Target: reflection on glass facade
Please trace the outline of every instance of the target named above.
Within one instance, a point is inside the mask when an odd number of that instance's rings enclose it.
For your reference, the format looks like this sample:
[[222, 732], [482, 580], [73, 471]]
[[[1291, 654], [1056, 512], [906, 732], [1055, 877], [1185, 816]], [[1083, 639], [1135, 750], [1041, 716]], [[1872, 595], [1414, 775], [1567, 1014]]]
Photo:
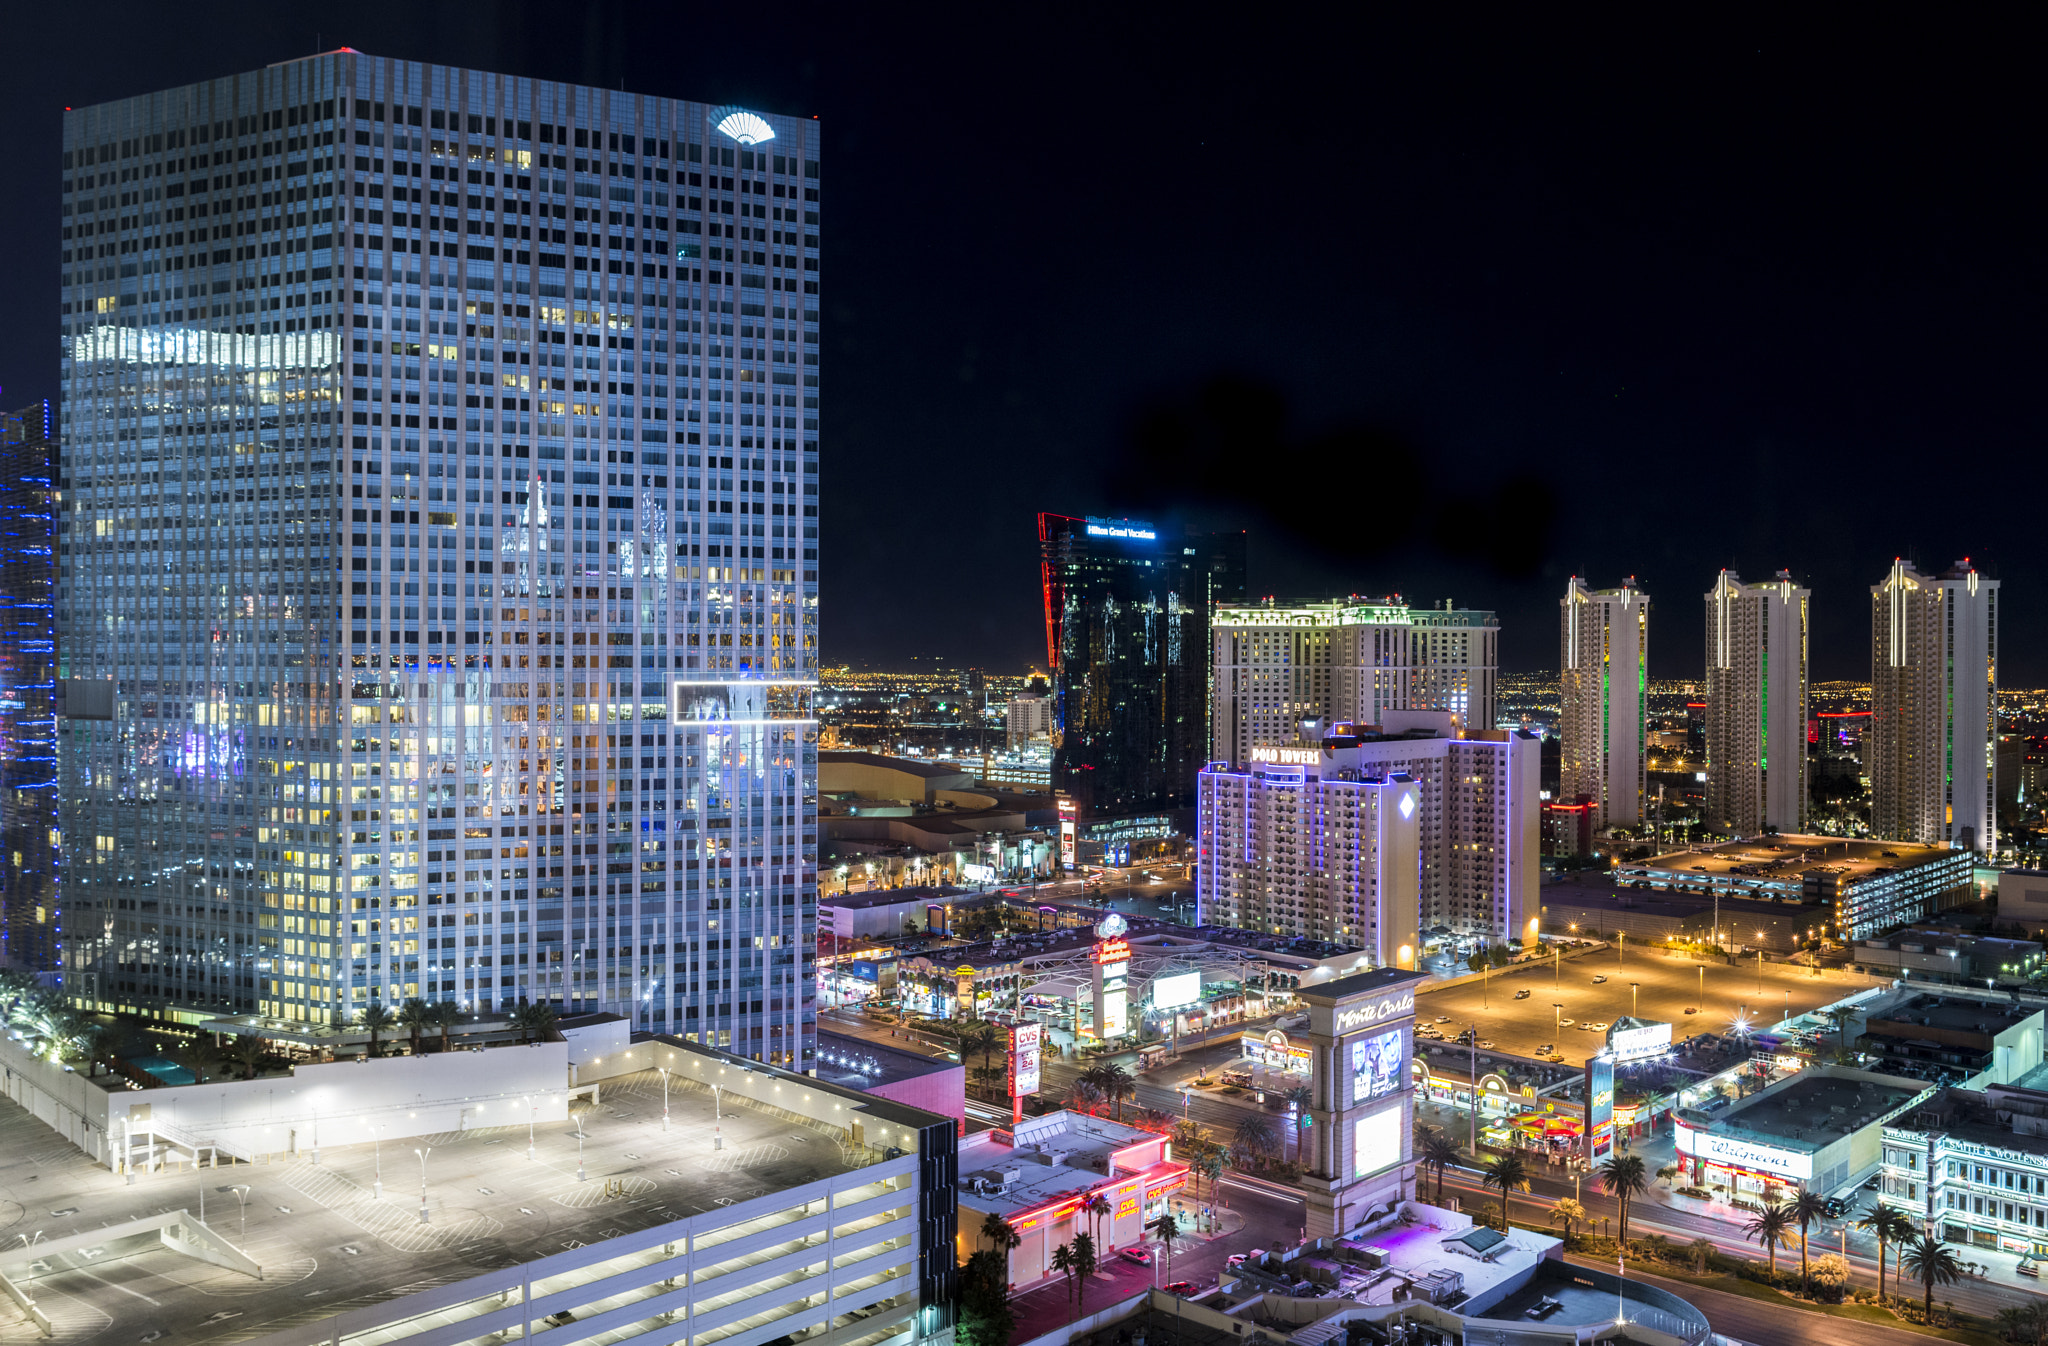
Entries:
[[[705, 105], [339, 52], [66, 114], [62, 262], [67, 495], [61, 523], [64, 677], [113, 685], [113, 717], [63, 722], [70, 986], [83, 1004], [231, 1009], [316, 1024], [415, 996], [493, 1010], [530, 1000], [600, 1011], [780, 1064], [810, 1064], [817, 746], [806, 687], [815, 678], [820, 164], [816, 122], [763, 114], [775, 137], [756, 150], [717, 130]], [[725, 712], [670, 722], [675, 682], [717, 683]]]
[[1049, 662], [1053, 672], [1055, 707], [1053, 786], [1074, 799], [1082, 819], [1113, 817], [1148, 810], [1192, 808], [1196, 776], [1207, 756], [1211, 617], [1215, 603], [1243, 601], [1244, 535], [1176, 536], [1144, 523], [1040, 514], [1039, 527]]
[[0, 963], [44, 973], [57, 970], [62, 933], [59, 904], [56, 794], [54, 552], [55, 475], [59, 456], [50, 404], [41, 402], [20, 412], [0, 414], [0, 812], [7, 855], [0, 858]]

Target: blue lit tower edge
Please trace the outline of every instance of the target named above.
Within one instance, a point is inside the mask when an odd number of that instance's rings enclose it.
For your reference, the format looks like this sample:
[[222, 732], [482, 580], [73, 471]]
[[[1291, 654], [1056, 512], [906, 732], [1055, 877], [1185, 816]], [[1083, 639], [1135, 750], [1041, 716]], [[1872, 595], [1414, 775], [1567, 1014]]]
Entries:
[[53, 530], [58, 449], [51, 404], [43, 402], [0, 417], [0, 819], [4, 819], [5, 856], [0, 856], [0, 964], [54, 977], [59, 966], [62, 932], [59, 893], [56, 793], [54, 562]]
[[[499, 1012], [526, 1000], [622, 1013], [641, 1025], [803, 1069], [813, 1040], [816, 749], [805, 684], [815, 677], [820, 141], [815, 120], [749, 112], [732, 135], [733, 108], [338, 52], [66, 113], [61, 268], [68, 491], [58, 600], [68, 712], [62, 752], [73, 999], [95, 1008], [255, 1013], [309, 1029], [413, 996]], [[782, 684], [769, 709], [747, 690], [684, 696], [677, 684]], [[726, 706], [725, 719], [672, 725], [672, 706]]]

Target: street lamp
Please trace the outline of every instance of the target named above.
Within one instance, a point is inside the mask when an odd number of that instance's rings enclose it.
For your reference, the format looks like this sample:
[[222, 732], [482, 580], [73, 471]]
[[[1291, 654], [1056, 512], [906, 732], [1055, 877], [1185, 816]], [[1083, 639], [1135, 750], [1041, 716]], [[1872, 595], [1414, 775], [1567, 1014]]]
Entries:
[[1632, 1000], [1632, 1017], [1639, 1017], [1639, 982], [1631, 982]]
[[420, 1221], [423, 1225], [430, 1223], [430, 1216], [427, 1193], [426, 1161], [431, 1152], [431, 1147], [415, 1148], [414, 1152], [421, 1162], [421, 1190]]
[[527, 1149], [527, 1157], [530, 1162], [534, 1160], [535, 1143], [534, 1138], [534, 1127], [537, 1116], [538, 1100], [530, 1097], [523, 1097], [522, 1101], [529, 1102], [530, 1109], [529, 1122], [529, 1143]]
[[1564, 1005], [1560, 1002], [1553, 1002], [1554, 1016], [1554, 1037], [1561, 1032], [1561, 1012]]
[[577, 1178], [579, 1182], [588, 1181], [584, 1161], [584, 1136], [580, 1130], [577, 1135], [578, 1147], [578, 1163]]
[[375, 1167], [375, 1178], [373, 1184], [374, 1200], [382, 1200], [381, 1164], [381, 1140], [378, 1127], [373, 1123], [367, 1123], [373, 1138], [373, 1152]]
[[669, 1071], [667, 1067], [657, 1067], [662, 1079], [663, 1093], [662, 1127], [664, 1132], [669, 1131], [670, 1118], [668, 1100], [668, 1093]]

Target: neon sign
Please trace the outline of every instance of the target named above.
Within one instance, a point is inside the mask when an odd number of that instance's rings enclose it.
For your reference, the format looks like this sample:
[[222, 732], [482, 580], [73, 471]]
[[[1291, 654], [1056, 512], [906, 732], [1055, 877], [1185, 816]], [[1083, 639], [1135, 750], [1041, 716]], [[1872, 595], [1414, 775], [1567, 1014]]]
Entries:
[[1131, 955], [1130, 946], [1127, 939], [1117, 937], [1100, 942], [1095, 948], [1095, 961], [1101, 965], [1108, 965], [1128, 962]]
[[1086, 534], [1093, 536], [1139, 540], [1156, 540], [1157, 534], [1153, 529], [1121, 524], [1100, 524], [1090, 521], [1086, 526]]
[[1278, 748], [1262, 747], [1250, 750], [1249, 759], [1252, 763], [1311, 766], [1320, 765], [1322, 752], [1318, 749]]
[[1387, 1019], [1412, 1013], [1414, 1008], [1414, 995], [1412, 991], [1398, 996], [1389, 997], [1373, 1005], [1366, 1005], [1340, 1011], [1336, 1016], [1337, 1030], [1340, 1033]]
[[775, 134], [771, 126], [757, 114], [737, 107], [726, 107], [714, 111], [711, 115], [717, 130], [744, 145], [751, 145], [775, 139]]

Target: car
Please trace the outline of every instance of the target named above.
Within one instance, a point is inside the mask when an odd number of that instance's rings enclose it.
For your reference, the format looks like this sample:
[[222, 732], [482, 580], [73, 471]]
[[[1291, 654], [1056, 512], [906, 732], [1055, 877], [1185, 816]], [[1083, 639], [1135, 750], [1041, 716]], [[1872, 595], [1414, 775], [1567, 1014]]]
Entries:
[[1554, 1044], [1540, 1044], [1534, 1050], [1534, 1054], [1538, 1057], [1545, 1057], [1551, 1054], [1554, 1050]]
[[1125, 1260], [1140, 1265], [1151, 1265], [1154, 1260], [1153, 1255], [1145, 1248], [1132, 1246], [1120, 1249], [1118, 1255]]
[[1196, 1284], [1191, 1281], [1182, 1280], [1170, 1283], [1165, 1287], [1166, 1292], [1184, 1297], [1194, 1294], [1197, 1290]]
[[1587, 1031], [1605, 1031], [1609, 1026], [1605, 1021], [1591, 1021], [1582, 1026]]
[[1247, 1259], [1247, 1254], [1234, 1254], [1226, 1257], [1225, 1266], [1229, 1269], [1239, 1269]]
[[1493, 1048], [1495, 1044], [1490, 1040], [1480, 1039], [1476, 1045], [1483, 1050], [1489, 1050]]
[[1597, 985], [1607, 983], [1608, 977], [1604, 974], [1596, 974], [1592, 979], [1592, 983]]
[[1451, 1016], [1445, 1015], [1440, 1015], [1435, 1018], [1434, 1022], [1438, 1024], [1451, 1023]]
[[1568, 1018], [1561, 1018], [1556, 1021], [1560, 1027], [1573, 1027], [1575, 1020]]
[[1689, 1015], [1694, 1015], [1699, 1012], [1698, 1007], [1688, 1007], [1684, 1009], [1684, 1014]]
[[1531, 992], [1529, 988], [1524, 988], [1515, 993], [1514, 999], [1520, 1000], [1529, 998]]
[[1553, 1052], [1547, 1059], [1553, 1063], [1563, 1063], [1566, 1059], [1563, 1054]]

